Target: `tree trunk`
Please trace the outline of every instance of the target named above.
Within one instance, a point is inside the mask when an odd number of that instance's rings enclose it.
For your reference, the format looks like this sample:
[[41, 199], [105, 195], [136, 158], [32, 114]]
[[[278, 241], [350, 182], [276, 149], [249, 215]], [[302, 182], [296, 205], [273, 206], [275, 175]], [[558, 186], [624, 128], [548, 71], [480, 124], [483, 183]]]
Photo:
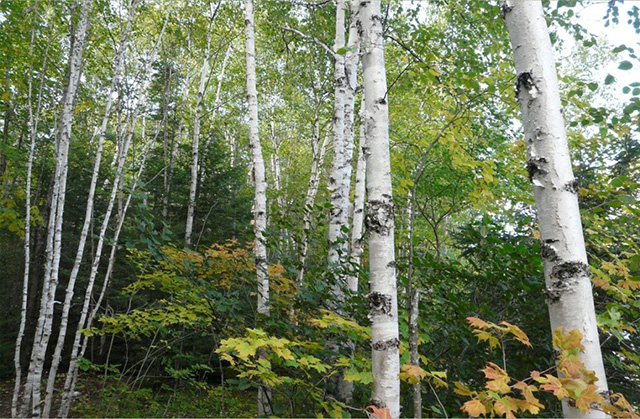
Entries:
[[[104, 140], [115, 93], [118, 87], [122, 70], [134, 13], [135, 13], [136, 0], [129, 0], [127, 22], [120, 39], [112, 80], [108, 95], [102, 122], [94, 136], [98, 137], [97, 147], [85, 214], [78, 247], [66, 291], [56, 345], [48, 377], [56, 377], [61, 358], [67, 331], [69, 314], [74, 293], [75, 283], [82, 263], [87, 237], [93, 216], [94, 198], [101, 164]], [[43, 417], [50, 417], [55, 381], [51, 378], [47, 383]]]
[[389, 417], [396, 418], [400, 416], [399, 351], [399, 340], [394, 241], [394, 205], [392, 195], [388, 125], [387, 89], [384, 56], [382, 19], [379, 0], [362, 0], [359, 6], [359, 21], [363, 50], [364, 85], [365, 97], [365, 117], [367, 145], [367, 204], [366, 227], [369, 236], [370, 292], [367, 297], [369, 301], [372, 339], [372, 363], [373, 385], [372, 403], [381, 409], [388, 409]]
[[[148, 144], [143, 151], [142, 160], [137, 173], [132, 182], [131, 189], [117, 216], [117, 225], [113, 236], [111, 252], [109, 257], [107, 269], [100, 293], [96, 302], [91, 312], [88, 312], [87, 295], [91, 295], [97, 272], [92, 269], [91, 292], [85, 293], [85, 301], [82, 314], [74, 340], [69, 368], [66, 375], [61, 404], [58, 417], [63, 418], [68, 417], [73, 399], [73, 395], [77, 381], [78, 373], [78, 360], [84, 356], [86, 350], [89, 337], [80, 335], [81, 330], [92, 328], [92, 323], [98, 312], [107, 289], [114, 269], [119, 236], [132, 198], [138, 185], [138, 181], [145, 167], [148, 154], [152, 144], [157, 140], [161, 127], [159, 126], [153, 141]], [[122, 190], [122, 183], [116, 182], [120, 185], [117, 189]]]
[[[264, 236], [267, 222], [266, 188], [265, 166], [263, 158], [258, 128], [258, 111], [256, 78], [254, 23], [254, 5], [253, 0], [245, 0], [245, 12], [246, 68], [247, 97], [249, 116], [249, 137], [253, 170], [254, 188], [255, 192], [254, 199], [254, 231], [255, 235], [254, 252], [258, 290], [257, 312], [260, 316], [270, 316], [269, 301], [269, 279], [267, 273], [267, 263], [266, 240]], [[273, 414], [271, 395], [271, 388], [265, 385], [261, 385], [258, 394], [258, 417], [269, 416]]]
[[[347, 79], [345, 71], [345, 55], [336, 53], [334, 57], [334, 105], [333, 128], [333, 158], [328, 188], [331, 193], [331, 208], [329, 220], [328, 242], [329, 240], [328, 266], [334, 276], [331, 286], [333, 308], [340, 308], [344, 299], [343, 290], [345, 279], [344, 268], [347, 246], [347, 242], [344, 236], [343, 227], [348, 228], [348, 196], [344, 196], [345, 189], [343, 185], [346, 177], [344, 173], [345, 167], [345, 105], [347, 85]], [[334, 51], [336, 52], [345, 47], [345, 0], [337, 0]]]
[[201, 70], [197, 102], [195, 107], [194, 126], [192, 149], [191, 176], [189, 198], [185, 234], [185, 243], [186, 247], [191, 247], [195, 208], [198, 179], [198, 172], [199, 149], [201, 120], [200, 120], [204, 102], [204, 98], [209, 74], [210, 49], [213, 25], [215, 16], [212, 11], [207, 32], [207, 36], [205, 54]]
[[312, 146], [312, 153], [313, 151], [310, 177], [305, 199], [303, 221], [303, 228], [301, 240], [301, 246], [299, 264], [300, 262], [300, 269], [297, 275], [297, 282], [299, 287], [303, 281], [306, 260], [309, 248], [309, 235], [311, 228], [311, 221], [313, 214], [313, 208], [319, 187], [321, 170], [324, 164], [329, 135], [327, 134], [323, 137], [322, 144], [320, 144], [320, 129], [317, 112], [314, 119], [314, 142]]
[[[585, 366], [597, 374], [599, 391], [604, 394], [608, 391], [600, 347], [590, 278], [577, 198], [578, 186], [573, 174], [562, 111], [552, 47], [541, 2], [537, 1], [506, 1], [502, 7], [512, 45], [517, 76], [517, 98], [521, 108], [523, 124], [528, 153], [527, 169], [533, 186], [542, 243], [546, 289], [545, 293], [549, 309], [552, 330], [562, 329], [566, 332], [576, 329], [582, 332], [584, 349], [579, 355]], [[607, 417], [603, 412], [593, 411], [583, 414], [577, 409], [563, 402], [563, 412], [566, 417]]]
[[[30, 67], [28, 82], [28, 133], [30, 140], [25, 191], [25, 227], [24, 250], [24, 262], [23, 285], [19, 328], [14, 353], [14, 364], [16, 376], [12, 398], [11, 413], [14, 418], [18, 416], [18, 405], [22, 383], [21, 349], [26, 327], [28, 310], [31, 261], [31, 214], [32, 180], [33, 165], [40, 113], [42, 101], [43, 85], [48, 59], [49, 42], [46, 47], [41, 71], [40, 82], [37, 96], [36, 107], [34, 112], [32, 99], [33, 87], [33, 62]], [[34, 5], [35, 17], [31, 33], [29, 56], [33, 56], [38, 16], [36, 5]], [[32, 287], [32, 293], [34, 294], [38, 291]]]
[[52, 329], [54, 301], [57, 287], [62, 244], [62, 231], [67, 178], [69, 146], [74, 115], [73, 106], [82, 68], [82, 59], [88, 28], [92, 0], [83, 0], [77, 27], [73, 35], [67, 83], [65, 89], [60, 117], [53, 190], [52, 208], [49, 219], [45, 268], [45, 276], [43, 286], [39, 317], [34, 338], [28, 377], [25, 385], [23, 405], [23, 414], [28, 415], [30, 410], [33, 417], [41, 417], [40, 389], [45, 356]]
[[[366, 141], [366, 134], [364, 113], [365, 103], [363, 94], [360, 113], [360, 126], [358, 156], [356, 171], [356, 177], [354, 191], [354, 204], [352, 224], [350, 258], [353, 265], [359, 268], [364, 249], [363, 244], [364, 227], [363, 223], [364, 219], [364, 207], [366, 191], [365, 185], [366, 177], [366, 152], [367, 148]], [[347, 287], [355, 294], [358, 290], [359, 275], [356, 273], [349, 276], [347, 280]]]

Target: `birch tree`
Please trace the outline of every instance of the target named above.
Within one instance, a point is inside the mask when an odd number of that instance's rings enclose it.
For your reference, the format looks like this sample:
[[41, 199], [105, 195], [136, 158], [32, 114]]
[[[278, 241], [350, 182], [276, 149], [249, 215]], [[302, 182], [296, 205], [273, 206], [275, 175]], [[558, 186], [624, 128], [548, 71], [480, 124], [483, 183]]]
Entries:
[[[600, 393], [606, 394], [608, 390], [599, 341], [591, 284], [578, 204], [578, 184], [573, 174], [563, 117], [552, 47], [541, 1], [504, 1], [502, 8], [512, 46], [517, 77], [517, 99], [520, 105], [528, 157], [527, 168], [534, 193], [542, 244], [546, 288], [545, 292], [552, 330], [561, 328], [566, 332], [576, 329], [582, 332], [584, 349], [579, 355], [586, 368], [595, 372]], [[607, 417], [603, 412], [593, 411], [583, 414], [576, 408], [565, 402], [563, 408], [564, 417]]]
[[[12, 417], [17, 417], [18, 411], [18, 405], [22, 380], [21, 351], [27, 320], [27, 313], [29, 294], [29, 281], [31, 265], [31, 224], [32, 176], [36, 147], [36, 141], [42, 103], [43, 83], [47, 65], [47, 53], [51, 42], [48, 42], [45, 50], [35, 108], [34, 108], [32, 96], [33, 92], [33, 62], [31, 63], [29, 72], [27, 97], [28, 105], [28, 119], [29, 151], [27, 165], [25, 196], [24, 267], [19, 329], [15, 345], [14, 356], [15, 380], [11, 406]], [[29, 57], [33, 56], [38, 16], [36, 4], [34, 8], [36, 17], [32, 28], [29, 51]]]
[[[125, 27], [120, 38], [112, 79], [106, 99], [105, 109], [102, 122], [94, 134], [98, 137], [94, 165], [88, 194], [84, 220], [74, 263], [69, 279], [65, 295], [57, 340], [48, 376], [55, 377], [60, 363], [68, 326], [69, 314], [74, 293], [75, 284], [83, 259], [87, 237], [93, 216], [94, 200], [102, 158], [105, 135], [114, 100], [121, 76], [130, 33], [137, 0], [129, 0], [128, 9]], [[46, 394], [43, 412], [43, 417], [49, 417], [53, 400], [55, 380], [47, 380]]]
[[[203, 109], [205, 93], [209, 76], [211, 42], [213, 26], [217, 9], [213, 9], [213, 5], [211, 5], [211, 14], [207, 31], [205, 52], [200, 74], [200, 78], [196, 106], [195, 104], [194, 127], [192, 145], [191, 177], [189, 193], [189, 198], [185, 231], [185, 246], [190, 247], [192, 243], [192, 237], [198, 180], [198, 169], [201, 115]], [[221, 5], [219, 1], [218, 7]]]
[[329, 228], [328, 239], [329, 243], [328, 262], [329, 269], [333, 270], [335, 278], [331, 286], [334, 302], [339, 305], [344, 296], [342, 290], [344, 279], [343, 267], [346, 248], [342, 227], [348, 228], [348, 197], [342, 196], [345, 191], [343, 184], [346, 177], [344, 173], [345, 167], [345, 107], [347, 84], [347, 79], [345, 71], [345, 55], [337, 52], [345, 49], [345, 0], [337, 0], [336, 9], [334, 48], [334, 96], [333, 133], [333, 157], [328, 187], [331, 193], [331, 210], [329, 220]]
[[80, 7], [80, 16], [73, 35], [73, 40], [70, 53], [68, 76], [64, 92], [59, 125], [59, 133], [57, 141], [56, 160], [50, 215], [48, 225], [48, 230], [46, 250], [45, 273], [39, 315], [35, 333], [28, 375], [23, 394], [22, 414], [37, 417], [41, 417], [40, 389], [45, 356], [52, 330], [55, 294], [58, 282], [59, 268], [62, 246], [62, 233], [68, 165], [69, 147], [74, 116], [73, 107], [76, 93], [80, 80], [83, 62], [82, 58], [87, 36], [92, 0], [83, 0]]
[[384, 56], [382, 19], [379, 0], [366, 0], [359, 3], [359, 31], [362, 40], [365, 106], [366, 165], [367, 205], [365, 223], [369, 237], [370, 291], [367, 297], [370, 309], [369, 316], [371, 321], [373, 390], [372, 403], [382, 409], [388, 409], [389, 417], [396, 418], [400, 416], [399, 351], [399, 339], [394, 240], [394, 205], [392, 195], [389, 142], [389, 131], [386, 75]]
[[[269, 302], [269, 279], [267, 273], [267, 263], [266, 240], [264, 236], [267, 222], [266, 181], [265, 165], [263, 157], [258, 128], [258, 109], [256, 79], [254, 17], [254, 0], [245, 0], [245, 47], [247, 98], [249, 118], [249, 134], [252, 168], [252, 176], [254, 184], [254, 231], [255, 235], [254, 252], [258, 290], [257, 300], [257, 311], [259, 315], [266, 316], [270, 315]], [[271, 416], [272, 410], [271, 389], [265, 385], [261, 385], [258, 394], [258, 416]]]

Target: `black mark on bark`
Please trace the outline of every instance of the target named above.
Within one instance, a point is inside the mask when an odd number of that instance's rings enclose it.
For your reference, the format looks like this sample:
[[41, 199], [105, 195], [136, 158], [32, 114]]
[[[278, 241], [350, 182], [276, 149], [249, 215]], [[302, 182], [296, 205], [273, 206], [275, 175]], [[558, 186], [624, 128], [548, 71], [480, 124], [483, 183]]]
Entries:
[[400, 343], [399, 339], [395, 338], [392, 339], [384, 341], [379, 341], [372, 344], [372, 348], [375, 350], [379, 350], [381, 351], [388, 350], [393, 348], [397, 349], [399, 347]]
[[574, 179], [566, 184], [565, 185], [563, 189], [572, 193], [577, 194], [579, 190], [579, 186], [578, 181]]
[[391, 313], [392, 303], [392, 298], [388, 295], [377, 292], [373, 292], [369, 294], [367, 296], [369, 303], [370, 312], [369, 317], [375, 315], [388, 315]]
[[504, 1], [500, 8], [502, 15], [503, 18], [505, 18], [507, 13], [509, 13], [513, 8], [513, 6], [509, 5], [507, 1]]
[[532, 182], [535, 175], [537, 174], [541, 174], [543, 175], [549, 173], [541, 167], [549, 161], [544, 157], [531, 157], [528, 161], [526, 168], [528, 173], [530, 182]]
[[528, 91], [530, 91], [535, 88], [536, 88], [534, 80], [531, 72], [523, 72], [518, 75], [516, 86], [516, 98], [518, 98], [523, 88]]
[[589, 276], [589, 266], [583, 262], [571, 261], [560, 263], [552, 268], [551, 277], [551, 286], [546, 288], [544, 292], [548, 302], [553, 303], [559, 301], [562, 295], [568, 292], [571, 292], [571, 285], [577, 282], [577, 277], [582, 276]]
[[541, 256], [545, 259], [551, 261], [557, 261], [558, 257], [556, 252], [554, 248], [548, 244], [544, 243], [543, 243], [541, 247]]
[[565, 281], [574, 277], [583, 275], [589, 277], [589, 268], [587, 264], [582, 262], [577, 262], [564, 262], [553, 267], [551, 277], [561, 281]]
[[372, 200], [367, 203], [367, 211], [365, 219], [365, 225], [368, 231], [383, 235], [388, 235], [393, 227], [394, 212], [392, 200], [384, 201]]

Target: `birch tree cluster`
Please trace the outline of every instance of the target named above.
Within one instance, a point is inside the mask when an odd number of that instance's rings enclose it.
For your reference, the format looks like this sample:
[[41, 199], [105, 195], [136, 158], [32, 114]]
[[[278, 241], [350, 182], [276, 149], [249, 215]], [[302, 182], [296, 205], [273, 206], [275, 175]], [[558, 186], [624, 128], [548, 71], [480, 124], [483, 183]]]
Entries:
[[[597, 5], [585, 0], [561, 1], [241, 0], [5, 0], [0, 7], [0, 417], [454, 417], [459, 416], [638, 417], [640, 404], [640, 242], [640, 91], [638, 47], [640, 20], [638, 5], [614, 1]], [[623, 45], [601, 35], [611, 28], [631, 34]], [[584, 17], [599, 10], [593, 24]]]

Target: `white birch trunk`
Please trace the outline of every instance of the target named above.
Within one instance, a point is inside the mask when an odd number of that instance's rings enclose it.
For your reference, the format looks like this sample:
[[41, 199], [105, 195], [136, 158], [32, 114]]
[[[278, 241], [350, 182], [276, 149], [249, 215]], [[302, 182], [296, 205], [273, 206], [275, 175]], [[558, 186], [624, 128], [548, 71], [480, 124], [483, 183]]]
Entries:
[[[33, 86], [33, 65], [30, 66], [28, 82], [28, 131], [30, 140], [25, 191], [25, 227], [23, 288], [21, 305], [20, 322], [14, 353], [14, 364], [16, 375], [12, 397], [11, 410], [12, 417], [18, 417], [18, 405], [22, 383], [21, 348], [25, 332], [27, 317], [31, 251], [30, 241], [31, 237], [31, 198], [33, 163], [35, 154], [35, 150], [42, 99], [43, 83], [48, 60], [47, 55], [50, 45], [50, 41], [46, 47], [41, 73], [40, 84], [38, 91], [36, 108], [34, 113], [32, 100]], [[32, 27], [30, 45], [29, 56], [33, 56], [37, 22], [37, 3], [34, 8], [36, 18]]]
[[[141, 109], [137, 107], [129, 118], [127, 128], [123, 134], [124, 139], [118, 147], [117, 169], [113, 182], [109, 200], [103, 221], [100, 230], [86, 290], [80, 317], [71, 349], [71, 359], [65, 379], [62, 401], [58, 416], [67, 418], [71, 406], [73, 389], [77, 375], [78, 361], [80, 357], [82, 332], [88, 322], [90, 304], [96, 277], [101, 259], [106, 233], [116, 199], [121, 192], [124, 178], [124, 171], [129, 149], [133, 139], [135, 128]], [[160, 35], [144, 65], [140, 75], [144, 81], [139, 92], [145, 93], [150, 82], [149, 72], [157, 54], [168, 20], [171, 8], [168, 8]], [[121, 220], [124, 216], [124, 210], [121, 209], [118, 214]]]
[[54, 301], [57, 286], [62, 244], [62, 230], [67, 178], [69, 146], [74, 115], [73, 108], [75, 96], [80, 79], [82, 64], [82, 59], [88, 28], [92, 0], [83, 0], [74, 40], [70, 54], [69, 77], [65, 90], [60, 118], [53, 191], [52, 205], [48, 227], [47, 250], [45, 266], [45, 274], [39, 319], [36, 328], [27, 382], [25, 386], [23, 406], [25, 415], [31, 409], [31, 417], [41, 417], [40, 387], [42, 382], [42, 374], [47, 347], [52, 330]]
[[185, 234], [185, 243], [186, 247], [191, 247], [196, 199], [198, 179], [199, 141], [200, 141], [201, 114], [204, 102], [204, 97], [209, 73], [210, 49], [214, 19], [215, 15], [211, 15], [207, 32], [205, 55], [201, 69], [197, 103], [195, 107], [194, 126], [192, 149], [191, 176], [189, 198]]
[[309, 249], [309, 234], [311, 227], [311, 221], [313, 214], [313, 208], [319, 187], [321, 170], [322, 166], [323, 168], [329, 137], [326, 133], [320, 145], [320, 131], [317, 113], [314, 122], [314, 138], [312, 162], [309, 182], [305, 199], [303, 222], [303, 228], [301, 240], [300, 261], [300, 270], [298, 271], [297, 280], [298, 286], [302, 285], [304, 274], [305, 264]]
[[[364, 95], [363, 95], [360, 114], [360, 124], [359, 143], [358, 158], [356, 168], [356, 177], [354, 191], [354, 206], [352, 224], [350, 257], [352, 265], [359, 267], [364, 249], [363, 244], [363, 228], [364, 214], [366, 170], [366, 153], [367, 148], [366, 141], [366, 134], [364, 113], [365, 105]], [[350, 274], [347, 280], [347, 287], [355, 294], [358, 290], [359, 274]]]
[[[245, 0], [245, 42], [247, 97], [249, 116], [249, 135], [255, 192], [254, 199], [254, 231], [255, 235], [254, 252], [258, 290], [257, 310], [260, 316], [270, 316], [269, 301], [269, 279], [267, 273], [267, 254], [264, 234], [267, 223], [266, 185], [265, 167], [259, 135], [258, 126], [258, 109], [256, 79], [254, 20], [254, 5], [253, 0]], [[271, 389], [267, 386], [261, 384], [258, 394], [258, 413], [260, 417], [269, 416], [273, 413], [271, 401]]]
[[373, 385], [372, 403], [380, 408], [387, 409], [391, 418], [398, 418], [400, 414], [399, 351], [398, 311], [397, 300], [394, 242], [394, 205], [392, 195], [388, 125], [388, 113], [386, 75], [384, 56], [382, 19], [379, 0], [362, 0], [359, 5], [359, 28], [362, 39], [365, 101], [365, 121], [367, 144], [367, 203], [366, 226], [369, 237], [370, 282], [371, 288], [367, 297], [369, 301], [372, 339], [372, 363]]
[[[584, 349], [580, 354], [580, 359], [588, 369], [595, 372], [600, 393], [607, 393], [608, 389], [601, 353], [588, 265], [579, 211], [577, 193], [578, 186], [573, 174], [563, 118], [553, 53], [541, 1], [506, 1], [502, 6], [512, 45], [517, 76], [517, 98], [521, 108], [528, 158], [527, 168], [532, 182], [538, 216], [545, 272], [546, 294], [552, 331], [561, 328], [566, 332], [576, 329], [582, 332]], [[602, 411], [591, 411], [585, 414], [563, 402], [564, 417], [607, 417]]]
[[[333, 158], [328, 188], [331, 193], [331, 210], [329, 218], [329, 226], [328, 239], [329, 243], [328, 262], [329, 269], [334, 272], [334, 281], [331, 286], [335, 306], [339, 307], [343, 299], [344, 274], [343, 270], [347, 247], [342, 227], [348, 227], [348, 197], [343, 196], [345, 189], [343, 185], [345, 178], [345, 146], [344, 142], [345, 132], [345, 108], [346, 92], [348, 83], [345, 71], [345, 55], [335, 53], [334, 58], [334, 105], [333, 128]], [[336, 19], [334, 45], [334, 53], [345, 47], [345, 0], [337, 0], [336, 11]]]
[[[56, 377], [61, 358], [67, 331], [69, 314], [74, 292], [75, 284], [83, 258], [87, 237], [93, 216], [94, 200], [102, 156], [104, 140], [108, 122], [124, 63], [124, 57], [128, 44], [128, 40], [135, 11], [135, 2], [130, 0], [126, 26], [120, 39], [114, 72], [108, 94], [102, 122], [96, 133], [98, 137], [97, 147], [85, 214], [76, 256], [67, 287], [57, 341], [48, 377]], [[50, 379], [47, 383], [43, 417], [50, 417], [55, 381]]]
[[[134, 177], [130, 191], [117, 218], [117, 224], [112, 241], [113, 242], [104, 281], [98, 298], [91, 312], [80, 320], [74, 341], [74, 346], [68, 371], [65, 378], [65, 382], [60, 410], [57, 417], [63, 418], [68, 417], [73, 399], [72, 395], [74, 393], [78, 375], [78, 360], [84, 356], [89, 338], [79, 332], [84, 329], [89, 329], [99, 310], [110, 281], [115, 264], [119, 236], [133, 195], [138, 185], [138, 181], [146, 165], [146, 160], [151, 146], [156, 140], [160, 131], [160, 126], [159, 126], [153, 141], [148, 144], [143, 152], [142, 160], [136, 176]], [[88, 305], [83, 305], [83, 315], [88, 311]], [[119, 190], [122, 190], [122, 183], [120, 183]], [[88, 300], [85, 297], [85, 304]], [[93, 290], [93, 281], [91, 287]]]
[[[354, 0], [348, 0], [348, 7], [350, 19], [349, 24], [349, 33], [346, 46], [347, 50], [345, 54], [345, 73], [346, 81], [344, 99], [344, 134], [343, 138], [344, 150], [344, 158], [343, 162], [341, 186], [342, 190], [341, 195], [344, 200], [343, 206], [345, 211], [344, 218], [345, 226], [349, 227], [350, 198], [352, 178], [353, 158], [355, 138], [355, 127], [354, 123], [355, 109], [355, 102], [357, 87], [357, 73], [360, 51], [359, 47], [360, 40], [357, 28], [358, 10], [358, 2]], [[345, 241], [345, 254], [348, 246]], [[344, 258], [346, 262], [346, 253]]]

